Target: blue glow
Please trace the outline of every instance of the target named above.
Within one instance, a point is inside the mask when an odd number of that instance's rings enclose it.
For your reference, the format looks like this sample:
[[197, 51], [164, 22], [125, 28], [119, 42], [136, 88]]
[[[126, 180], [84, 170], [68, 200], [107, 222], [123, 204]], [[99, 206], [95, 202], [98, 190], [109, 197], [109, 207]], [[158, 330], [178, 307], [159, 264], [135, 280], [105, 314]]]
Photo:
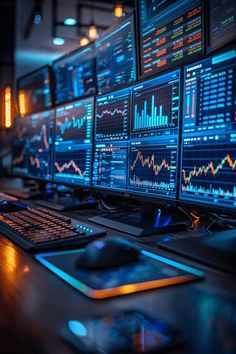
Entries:
[[78, 23], [77, 22], [75, 18], [66, 18], [64, 21], [64, 25], [69, 26], [74, 26]]
[[59, 46], [64, 44], [65, 42], [65, 40], [63, 38], [57, 37], [53, 39], [53, 43], [54, 45], [58, 45]]
[[191, 267], [186, 265], [172, 260], [161, 256], [156, 254], [154, 254], [145, 250], [141, 250], [141, 253], [144, 255], [157, 260], [158, 261], [163, 262], [172, 266], [190, 273], [200, 277], [204, 277], [204, 272]]
[[99, 240], [101, 241], [97, 241], [95, 244], [96, 248], [98, 249], [102, 249], [104, 247], [105, 243], [106, 242]]
[[71, 332], [77, 336], [82, 337], [88, 336], [87, 335], [87, 329], [81, 322], [72, 320], [68, 322], [68, 327], [71, 331]]
[[42, 20], [42, 17], [40, 13], [36, 13], [34, 17], [34, 24], [37, 25], [41, 24]]

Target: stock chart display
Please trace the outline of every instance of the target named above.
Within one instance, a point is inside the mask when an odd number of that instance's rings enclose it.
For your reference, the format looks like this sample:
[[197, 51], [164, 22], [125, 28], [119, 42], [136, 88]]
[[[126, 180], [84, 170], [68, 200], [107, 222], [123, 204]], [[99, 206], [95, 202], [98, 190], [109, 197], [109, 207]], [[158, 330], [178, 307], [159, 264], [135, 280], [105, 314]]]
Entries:
[[97, 97], [96, 104], [95, 127], [95, 140], [98, 141], [120, 140], [124, 140], [128, 139], [129, 135], [129, 128], [130, 106], [130, 89], [125, 89], [113, 93]]
[[56, 109], [56, 143], [69, 143], [69, 144], [81, 142], [90, 143], [92, 138], [93, 118], [93, 98], [89, 98], [87, 99], [81, 100], [74, 103], [62, 106]]
[[215, 49], [219, 47], [236, 38], [236, 4], [235, 0], [210, 0], [210, 24], [209, 43], [211, 49]]
[[54, 179], [59, 182], [73, 185], [90, 186], [91, 172], [92, 147], [91, 144], [84, 144], [78, 145], [75, 144], [71, 145], [60, 145], [56, 147], [54, 167]]
[[152, 75], [160, 71], [188, 60], [192, 60], [203, 53], [204, 47], [203, 20], [203, 10], [201, 0], [179, 0], [175, 1], [163, 0], [140, 0], [139, 5], [140, 42], [141, 58], [141, 75], [144, 76]]
[[24, 101], [24, 112], [19, 111], [21, 114], [26, 115], [33, 113], [42, 111], [51, 107], [52, 106], [52, 102], [50, 78], [49, 69], [48, 67], [45, 67], [32, 73], [28, 75], [22, 77], [17, 80], [17, 89], [18, 93], [19, 107], [21, 108], [20, 100]]
[[159, 138], [156, 142], [148, 140], [146, 142], [142, 141], [138, 142], [131, 142], [129, 161], [129, 173], [128, 190], [162, 196], [170, 198], [176, 198], [176, 192], [177, 146], [177, 137], [173, 137], [171, 138]]
[[182, 164], [181, 191], [181, 199], [194, 200], [201, 203], [214, 204], [217, 206], [232, 207], [236, 207], [236, 50], [230, 50], [197, 63], [191, 66], [186, 67], [185, 71], [183, 131]]
[[96, 92], [95, 60], [94, 48], [92, 44], [75, 52], [69, 54], [57, 60], [53, 64], [53, 68], [55, 80], [55, 86], [56, 104], [64, 103], [72, 100], [78, 98], [89, 95], [94, 95]]
[[54, 110], [51, 110], [29, 116], [29, 125], [28, 158], [28, 167], [27, 167], [29, 175], [40, 178], [45, 179], [50, 179], [52, 175], [53, 144], [54, 118]]
[[72, 104], [67, 104], [56, 109], [56, 131], [55, 144], [54, 179], [59, 182], [85, 186], [90, 185], [91, 173], [92, 149], [93, 114], [93, 98], [88, 98], [76, 102]]
[[27, 149], [28, 151], [28, 144], [29, 138], [28, 140], [29, 128], [29, 117], [24, 117], [26, 118], [16, 118], [14, 121], [13, 131], [12, 138], [12, 158], [11, 169], [13, 174], [19, 175], [23, 175], [27, 174], [28, 170], [27, 168], [28, 166], [27, 162], [28, 156]]
[[123, 142], [118, 143], [104, 143], [96, 144], [95, 149], [94, 155], [93, 176], [93, 185], [97, 187], [102, 187], [116, 189], [126, 189], [127, 167], [127, 143]]
[[133, 98], [132, 102], [133, 108], [131, 137], [136, 138], [167, 134], [174, 134], [178, 132], [179, 115], [180, 105], [180, 71], [177, 70], [170, 73], [163, 75], [151, 80], [143, 82], [133, 88]]
[[135, 42], [134, 19], [133, 16], [122, 22], [116, 27], [114, 29], [107, 32], [100, 38], [96, 42], [96, 52], [97, 80], [98, 92], [101, 94], [109, 91], [116, 87], [132, 82], [136, 79], [136, 63]]

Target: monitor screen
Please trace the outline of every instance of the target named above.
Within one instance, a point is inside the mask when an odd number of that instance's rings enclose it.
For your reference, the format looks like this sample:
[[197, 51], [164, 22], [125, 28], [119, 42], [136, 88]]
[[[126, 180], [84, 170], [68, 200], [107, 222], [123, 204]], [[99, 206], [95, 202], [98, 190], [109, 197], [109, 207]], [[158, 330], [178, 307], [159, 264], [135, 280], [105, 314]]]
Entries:
[[73, 103], [58, 107], [56, 110], [56, 124], [55, 147], [54, 179], [54, 180], [62, 183], [74, 185], [89, 186], [91, 181], [92, 144], [94, 99], [90, 97]]
[[28, 145], [29, 123], [29, 117], [19, 118], [18, 116], [14, 121], [13, 131], [12, 136], [12, 167], [11, 169], [13, 174], [18, 175], [26, 175], [28, 171], [27, 166], [27, 151]]
[[[109, 95], [98, 97], [96, 111], [96, 123], [94, 160], [93, 171], [93, 186], [107, 189], [111, 191], [126, 191], [132, 195], [151, 196], [161, 198], [175, 199], [177, 187], [177, 167], [180, 97], [180, 71], [177, 70], [151, 80], [141, 82], [136, 85], [113, 93]], [[123, 103], [130, 101], [130, 105], [127, 111], [127, 123], [124, 113], [122, 119], [120, 112], [113, 113], [116, 108], [114, 101], [117, 94], [117, 103], [122, 97]], [[100, 121], [102, 112], [110, 113], [105, 124], [100, 128]], [[123, 124], [125, 120], [128, 127], [128, 133], [124, 135]], [[119, 124], [113, 124], [116, 115]], [[124, 112], [123, 106], [118, 106], [119, 110]], [[109, 128], [109, 134], [106, 133]]]
[[74, 52], [70, 53], [55, 61], [54, 60], [53, 66], [55, 89], [55, 98], [56, 104], [59, 104], [68, 102], [84, 96], [94, 95], [96, 92], [95, 56], [94, 49], [94, 45], [89, 45]]
[[135, 39], [134, 16], [131, 16], [117, 26], [105, 32], [103, 36], [98, 39], [95, 43], [96, 47], [97, 84], [99, 94], [114, 90], [114, 88], [127, 84], [136, 80], [136, 62]]
[[140, 48], [141, 62], [141, 66], [140, 70], [141, 76], [149, 76], [176, 65], [178, 65], [188, 60], [193, 60], [198, 56], [202, 54], [204, 49], [203, 20], [202, 0], [178, 0], [174, 1], [168, 0], [140, 0], [139, 5]]
[[236, 208], [236, 50], [232, 49], [227, 51], [206, 59], [185, 68], [184, 87], [183, 122], [183, 134], [180, 199], [196, 203], [208, 204], [217, 207], [223, 207]]
[[235, 0], [210, 0], [210, 17], [209, 40], [209, 45], [211, 50], [214, 50], [236, 38], [236, 4]]
[[40, 113], [34, 114], [29, 117], [29, 132], [28, 139], [29, 137], [28, 149], [27, 153], [28, 165], [27, 169], [30, 176], [45, 180], [52, 179], [53, 150], [54, 139], [54, 110], [51, 110]]
[[52, 106], [51, 85], [49, 67], [44, 67], [20, 78], [17, 81], [17, 89], [19, 109], [20, 115], [23, 116], [34, 113], [46, 110]]
[[133, 192], [158, 196], [166, 198], [176, 198], [177, 182], [178, 133], [179, 129], [180, 93], [180, 71], [177, 70], [151, 80], [142, 82], [133, 88], [131, 130], [131, 139], [129, 159], [129, 167], [128, 190]]

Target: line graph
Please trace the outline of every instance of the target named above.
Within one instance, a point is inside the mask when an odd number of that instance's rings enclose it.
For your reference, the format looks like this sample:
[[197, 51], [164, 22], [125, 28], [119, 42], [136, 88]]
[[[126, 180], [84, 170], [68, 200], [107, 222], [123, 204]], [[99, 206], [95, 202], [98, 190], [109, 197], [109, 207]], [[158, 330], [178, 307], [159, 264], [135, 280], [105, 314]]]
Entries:
[[62, 135], [64, 135], [66, 131], [67, 130], [71, 128], [80, 130], [85, 124], [87, 119], [86, 115], [80, 118], [76, 119], [76, 117], [72, 116], [71, 119], [68, 117], [65, 118], [63, 122], [62, 120], [58, 122], [58, 126]]
[[86, 139], [91, 139], [92, 133], [92, 100], [86, 101], [75, 104], [67, 108], [65, 107], [56, 110], [56, 141], [65, 142], [77, 142], [82, 141]]
[[98, 101], [96, 109], [96, 140], [98, 141], [115, 139], [115, 140], [119, 139], [123, 139], [128, 137], [128, 132], [129, 110], [129, 94], [121, 98], [120, 99], [116, 96], [111, 99]]
[[230, 199], [236, 199], [236, 148], [235, 144], [224, 143], [224, 144], [212, 145], [214, 144], [207, 145], [185, 146], [184, 145], [182, 161], [182, 182], [181, 187], [182, 193], [201, 200], [204, 194], [204, 199], [209, 199], [214, 197], [227, 198], [230, 205]]
[[175, 188], [176, 172], [176, 149], [164, 148], [160, 146], [155, 146], [153, 147], [144, 147], [137, 149], [135, 148], [131, 149], [130, 161], [130, 165], [129, 167], [130, 171], [129, 182], [131, 189], [135, 188], [143, 189], [144, 191], [149, 190], [155, 190], [157, 194], [160, 191], [165, 191], [174, 192]]
[[39, 153], [33, 150], [29, 151], [28, 164], [29, 165], [28, 170], [29, 175], [44, 178], [48, 178], [51, 174], [51, 156], [52, 155], [47, 152], [43, 151]]
[[90, 182], [90, 177], [91, 171], [90, 173], [91, 163], [91, 146], [84, 147], [86, 146], [82, 146], [71, 150], [72, 151], [65, 150], [57, 151], [56, 149], [54, 168], [55, 178], [72, 183], [74, 181], [82, 185], [88, 185]]
[[[46, 124], [42, 124], [41, 127], [34, 128], [32, 131], [31, 136], [31, 140], [30, 138], [31, 145], [35, 147], [36, 148], [42, 148], [49, 149], [50, 147], [48, 133], [48, 128]], [[32, 134], [33, 132], [33, 136]]]

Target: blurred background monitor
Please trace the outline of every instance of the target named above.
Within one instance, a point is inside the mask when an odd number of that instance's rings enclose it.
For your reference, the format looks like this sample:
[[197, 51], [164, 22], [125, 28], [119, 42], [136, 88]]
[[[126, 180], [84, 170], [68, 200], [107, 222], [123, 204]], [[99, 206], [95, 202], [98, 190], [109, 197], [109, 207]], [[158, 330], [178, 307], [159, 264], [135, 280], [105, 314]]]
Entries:
[[91, 44], [85, 47], [68, 54], [60, 58], [53, 62], [54, 81], [55, 89], [55, 100], [56, 104], [60, 104], [68, 102], [84, 96], [90, 96], [96, 94], [96, 72], [95, 59], [94, 46], [95, 45]]
[[111, 91], [115, 88], [121, 86], [126, 85], [136, 80], [136, 49], [134, 17], [133, 15], [109, 29], [95, 42], [96, 50], [97, 81], [98, 91], [99, 94]]
[[20, 116], [25, 116], [34, 113], [43, 111], [52, 107], [51, 79], [50, 70], [49, 66], [45, 66], [33, 72], [21, 77], [17, 81], [17, 88], [18, 104], [19, 112]]

